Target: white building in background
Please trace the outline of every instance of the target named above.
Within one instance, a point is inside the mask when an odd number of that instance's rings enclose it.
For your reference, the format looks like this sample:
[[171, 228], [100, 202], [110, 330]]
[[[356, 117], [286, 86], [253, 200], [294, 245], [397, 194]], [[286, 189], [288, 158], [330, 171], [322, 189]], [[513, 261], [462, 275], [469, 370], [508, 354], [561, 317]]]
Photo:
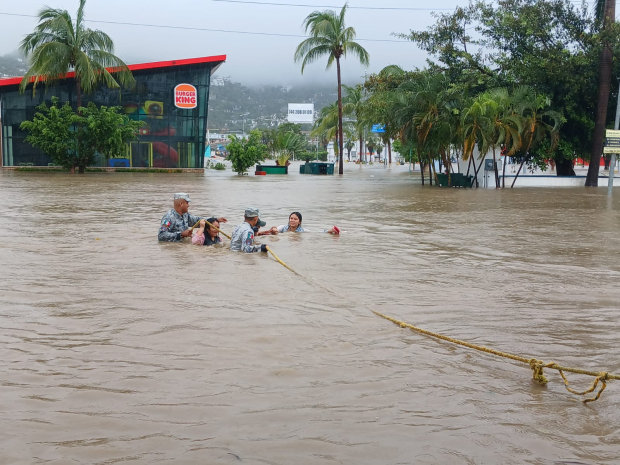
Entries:
[[227, 83], [231, 83], [231, 79], [230, 76], [212, 76], [211, 80], [210, 82], [211, 86], [218, 87], [223, 86]]

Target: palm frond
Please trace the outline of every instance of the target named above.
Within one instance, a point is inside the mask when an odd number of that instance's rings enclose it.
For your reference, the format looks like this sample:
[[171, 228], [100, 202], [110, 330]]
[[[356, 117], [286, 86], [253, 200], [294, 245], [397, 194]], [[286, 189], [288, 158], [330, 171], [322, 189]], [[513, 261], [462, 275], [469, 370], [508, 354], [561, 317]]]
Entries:
[[369, 54], [363, 47], [356, 42], [349, 41], [345, 43], [344, 48], [344, 55], [346, 56], [348, 51], [357, 57], [362, 65], [368, 67], [370, 59]]
[[84, 29], [82, 32], [80, 43], [80, 48], [88, 53], [92, 50], [99, 50], [111, 53], [114, 53], [114, 44], [111, 38], [105, 33], [99, 30]]
[[84, 29], [83, 24], [84, 26], [84, 12], [85, 4], [86, 0], [80, 0], [80, 5], [79, 5], [76, 17], [76, 31], [80, 31]]

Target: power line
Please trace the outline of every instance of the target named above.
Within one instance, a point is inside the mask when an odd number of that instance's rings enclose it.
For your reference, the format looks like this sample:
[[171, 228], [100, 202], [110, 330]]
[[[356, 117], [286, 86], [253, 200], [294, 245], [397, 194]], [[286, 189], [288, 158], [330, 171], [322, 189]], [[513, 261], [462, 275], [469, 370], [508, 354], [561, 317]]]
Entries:
[[[181, 30], [198, 31], [213, 32], [237, 34], [284, 37], [301, 38], [307, 38], [309, 37], [304, 35], [290, 34], [274, 33], [251, 31], [242, 31], [218, 29], [199, 28], [182, 26], [160, 25], [155, 24], [137, 23], [111, 21], [97, 20], [85, 20], [86, 22], [106, 24], [134, 26], [171, 29]], [[412, 43], [406, 40], [384, 39], [371, 39], [359, 38], [355, 40], [370, 42], [380, 42], [403, 43]], [[0, 15], [24, 17], [39, 18], [37, 15], [31, 15], [1, 12]]]
[[[265, 2], [246, 0], [211, 0], [215, 2], [245, 4], [251, 4], [269, 6], [305, 7], [316, 8], [320, 8], [341, 9], [343, 6], [318, 5], [285, 3]], [[348, 9], [371, 10], [396, 10], [419, 11], [451, 11], [455, 8], [427, 8], [405, 7], [373, 7], [353, 6], [349, 6]]]
[[[286, 3], [270, 2], [266, 1], [244, 0], [211, 0], [216, 2], [242, 4], [249, 4], [265, 6], [305, 7], [310, 8], [327, 8], [340, 10], [343, 6], [321, 5]], [[452, 8], [429, 8], [407, 7], [376, 7], [354, 6], [348, 6], [348, 9], [369, 10], [377, 10], [424, 11], [453, 11], [459, 6], [457, 5]], [[569, 0], [569, 3], [576, 5], [581, 5], [583, 0]], [[597, 0], [585, 0], [585, 3], [596, 3]]]

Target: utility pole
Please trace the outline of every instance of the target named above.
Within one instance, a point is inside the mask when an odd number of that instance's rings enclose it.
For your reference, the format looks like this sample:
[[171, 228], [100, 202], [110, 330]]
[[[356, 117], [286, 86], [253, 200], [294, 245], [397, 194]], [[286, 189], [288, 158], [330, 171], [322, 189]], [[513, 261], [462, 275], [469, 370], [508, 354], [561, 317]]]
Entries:
[[365, 150], [366, 146], [366, 139], [365, 141], [366, 133], [366, 128], [364, 128], [363, 135], [363, 141], [364, 151], [362, 153], [363, 159], [365, 162], [366, 158]]
[[[608, 195], [612, 195], [613, 185], [615, 172], [616, 156], [615, 152], [611, 157], [609, 169], [608, 188]], [[616, 113], [614, 129], [618, 130], [620, 126], [620, 83], [619, 87]]]

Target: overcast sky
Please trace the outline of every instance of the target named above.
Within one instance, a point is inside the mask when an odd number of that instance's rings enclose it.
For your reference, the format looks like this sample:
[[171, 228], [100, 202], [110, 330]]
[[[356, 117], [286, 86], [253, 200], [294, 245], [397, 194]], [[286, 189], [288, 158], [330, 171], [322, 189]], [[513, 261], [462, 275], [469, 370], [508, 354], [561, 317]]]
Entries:
[[[326, 59], [312, 65], [301, 76], [300, 65], [293, 62], [295, 48], [303, 38], [173, 29], [89, 22], [88, 27], [105, 31], [114, 39], [117, 54], [129, 64], [145, 62], [225, 54], [228, 60], [217, 72], [221, 75], [230, 75], [233, 79], [246, 85], [259, 84], [296, 84], [320, 80], [335, 79], [335, 69], [325, 72]], [[320, 6], [340, 6], [342, 0], [249, 0], [259, 2], [311, 4], [319, 7], [296, 7], [234, 3], [211, 0], [89, 0], [86, 6], [86, 20], [93, 20], [269, 33], [303, 35], [301, 25], [305, 17], [315, 9], [324, 10]], [[424, 29], [434, 22], [430, 11], [382, 10], [350, 9], [347, 13], [347, 25], [355, 28], [360, 42], [370, 54], [370, 66], [366, 72], [376, 72], [388, 64], [398, 64], [408, 69], [424, 66], [426, 55], [410, 42], [374, 42], [360, 39], [397, 39], [389, 35], [394, 32], [408, 32], [412, 29]], [[15, 51], [24, 35], [32, 31], [37, 18], [0, 15], [0, 55]], [[350, 0], [349, 7], [389, 7], [453, 9], [457, 4], [466, 5], [467, 0], [438, 0], [431, 2], [416, 0]], [[56, 8], [66, 9], [74, 16], [78, 6], [78, 0], [21, 0], [17, 2], [2, 2], [0, 13], [35, 15], [46, 4]], [[358, 81], [366, 70], [357, 64], [353, 57], [342, 62], [343, 76], [348, 82]]]

